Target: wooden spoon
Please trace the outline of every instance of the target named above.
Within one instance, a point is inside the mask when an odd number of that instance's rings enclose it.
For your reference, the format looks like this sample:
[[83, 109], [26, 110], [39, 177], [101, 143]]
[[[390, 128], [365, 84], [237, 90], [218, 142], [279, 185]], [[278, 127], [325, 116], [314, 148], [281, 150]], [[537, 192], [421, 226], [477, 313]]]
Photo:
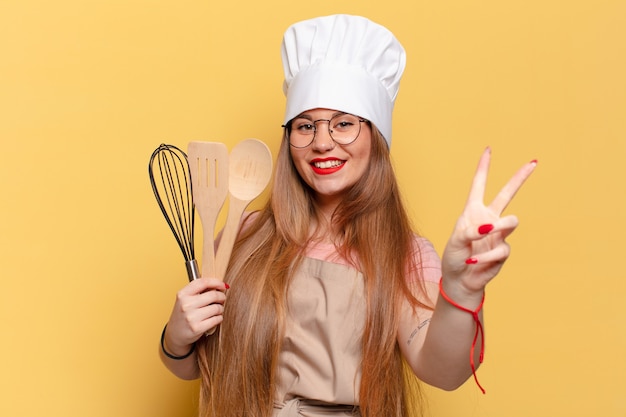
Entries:
[[229, 160], [227, 147], [224, 143], [195, 141], [188, 144], [188, 158], [192, 183], [192, 193], [195, 207], [201, 219], [203, 230], [203, 250], [201, 276], [223, 279], [223, 275], [216, 274], [214, 241], [215, 237], [215, 224], [228, 193], [228, 169]]
[[249, 204], [263, 192], [270, 180], [272, 172], [272, 155], [266, 144], [257, 139], [246, 139], [237, 144], [231, 151], [229, 165], [229, 211], [219, 244], [216, 257], [216, 272], [218, 277], [223, 279], [227, 268], [234, 243], [239, 230], [242, 215]]

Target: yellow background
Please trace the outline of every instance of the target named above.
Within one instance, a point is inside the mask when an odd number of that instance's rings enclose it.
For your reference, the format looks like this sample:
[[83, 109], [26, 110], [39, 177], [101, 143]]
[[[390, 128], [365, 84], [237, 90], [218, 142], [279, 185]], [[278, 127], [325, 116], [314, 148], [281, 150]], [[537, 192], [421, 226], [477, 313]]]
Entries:
[[494, 148], [489, 198], [522, 163], [537, 157], [540, 166], [508, 210], [518, 215], [522, 225], [510, 239], [513, 256], [487, 293], [486, 316], [488, 323], [486, 362], [478, 374], [488, 393], [484, 397], [470, 381], [452, 394], [430, 389], [427, 416], [626, 417], [626, 319], [623, 239], [626, 234], [626, 2], [615, 0], [492, 0], [291, 2], [275, 0], [261, 2], [109, 0], [1, 0], [0, 11], [0, 416], [194, 416], [197, 383], [178, 381], [159, 364], [156, 343], [177, 291], [186, 281], [182, 258], [152, 196], [146, 170], [151, 151], [162, 141], [184, 147], [191, 140], [219, 140], [231, 146], [245, 137], [259, 137], [276, 152], [284, 103], [279, 48], [282, 32], [292, 22], [317, 15], [344, 12], [365, 15], [393, 29], [408, 51], [408, 65], [396, 107], [392, 155], [415, 225], [441, 249], [463, 204], [478, 156], [486, 145]]

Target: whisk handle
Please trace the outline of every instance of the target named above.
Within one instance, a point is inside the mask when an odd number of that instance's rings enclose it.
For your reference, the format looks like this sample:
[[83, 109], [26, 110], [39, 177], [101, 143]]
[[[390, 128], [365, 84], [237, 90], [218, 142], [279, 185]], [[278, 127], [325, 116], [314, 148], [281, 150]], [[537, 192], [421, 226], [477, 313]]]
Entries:
[[185, 262], [188, 276], [190, 282], [200, 277], [200, 274], [197, 262], [195, 259], [193, 259]]

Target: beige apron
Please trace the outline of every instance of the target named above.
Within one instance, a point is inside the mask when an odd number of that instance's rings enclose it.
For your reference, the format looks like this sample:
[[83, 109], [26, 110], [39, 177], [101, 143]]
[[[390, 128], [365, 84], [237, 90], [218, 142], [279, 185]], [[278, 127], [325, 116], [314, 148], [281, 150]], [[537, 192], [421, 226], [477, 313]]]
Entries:
[[279, 358], [278, 387], [273, 417], [359, 416], [358, 407], [358, 392], [361, 378], [360, 363], [362, 354], [361, 339], [364, 326], [365, 310], [363, 276], [356, 270], [347, 266], [311, 258], [305, 258], [290, 287], [288, 304], [289, 308], [284, 340]]

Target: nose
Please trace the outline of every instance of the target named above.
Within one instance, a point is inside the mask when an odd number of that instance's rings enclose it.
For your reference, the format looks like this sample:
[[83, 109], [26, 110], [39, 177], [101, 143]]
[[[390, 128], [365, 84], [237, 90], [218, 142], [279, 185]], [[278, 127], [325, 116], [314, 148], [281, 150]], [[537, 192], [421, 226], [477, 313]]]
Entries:
[[[330, 135], [329, 128], [330, 121], [326, 120], [316, 120], [315, 123], [316, 129], [314, 138], [313, 143], [313, 148], [317, 151], [322, 152], [326, 152], [334, 149], [335, 145], [334, 141]], [[327, 123], [326, 127], [323, 123]]]

